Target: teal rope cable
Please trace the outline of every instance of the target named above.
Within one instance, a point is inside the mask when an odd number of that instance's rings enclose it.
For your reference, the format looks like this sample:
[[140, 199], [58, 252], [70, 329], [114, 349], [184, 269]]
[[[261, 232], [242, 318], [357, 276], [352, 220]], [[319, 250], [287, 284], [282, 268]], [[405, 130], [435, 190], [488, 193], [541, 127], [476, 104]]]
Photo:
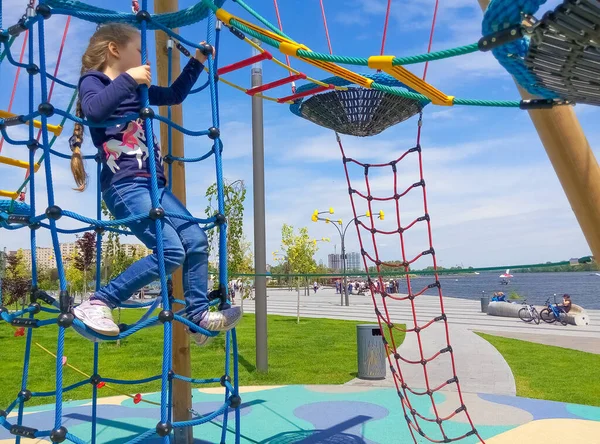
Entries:
[[232, 0], [235, 2], [266, 26], [273, 32], [289, 40], [293, 40], [277, 27], [275, 26], [269, 21], [263, 17], [257, 12], [248, 5], [242, 0]]
[[[401, 58], [395, 58], [392, 63], [393, 66], [409, 64], [419, 63], [453, 57], [478, 51], [477, 43], [464, 46], [420, 55]], [[368, 58], [336, 56], [303, 50], [299, 50], [297, 54], [302, 57], [317, 60], [325, 61], [342, 64], [349, 64], [361, 66], [368, 66]], [[498, 101], [466, 99], [455, 99], [453, 104], [457, 105], [491, 107], [519, 107], [521, 101]], [[261, 34], [249, 28], [237, 20], [232, 19], [230, 24], [241, 31], [252, 36], [269, 45], [278, 49], [280, 44], [275, 40]], [[380, 85], [374, 82], [372, 88], [415, 100], [424, 101], [429, 101], [428, 98], [420, 94], [408, 92]], [[211, 3], [211, 0], [203, 0], [206, 4]]]
[[[137, 19], [136, 15], [131, 13], [123, 13], [105, 9], [90, 5], [86, 3], [74, 0], [46, 0], [45, 3], [51, 6], [53, 14], [62, 15], [68, 15], [96, 23], [115, 22], [122, 22], [141, 28], [142, 26]], [[158, 14], [151, 14], [152, 21], [170, 28], [178, 28], [190, 25], [200, 21], [207, 17], [209, 10], [201, 1], [185, 9], [170, 13]], [[215, 7], [221, 6], [226, 0], [215, 0]], [[151, 25], [148, 29], [154, 29]], [[142, 6], [142, 10], [146, 10]]]

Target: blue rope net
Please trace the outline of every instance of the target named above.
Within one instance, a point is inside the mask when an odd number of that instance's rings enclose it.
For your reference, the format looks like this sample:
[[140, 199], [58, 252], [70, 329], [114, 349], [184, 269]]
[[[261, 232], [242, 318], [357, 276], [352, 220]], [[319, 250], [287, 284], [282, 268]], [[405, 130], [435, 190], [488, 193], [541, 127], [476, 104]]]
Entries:
[[[530, 93], [544, 98], [553, 99], [559, 97], [557, 93], [543, 86], [537, 76], [526, 66], [525, 61], [530, 44], [528, 36], [517, 40], [494, 49], [493, 54], [501, 65], [516, 79], [518, 83]], [[488, 35], [522, 23], [525, 15], [533, 15], [547, 0], [492, 0], [485, 12], [482, 27], [482, 35]]]
[[[145, 63], [148, 30], [158, 29], [173, 37], [178, 37], [170, 28], [191, 25], [207, 17], [208, 43], [218, 48], [219, 38], [214, 14], [200, 3], [179, 12], [157, 15], [147, 14], [143, 21], [133, 14], [118, 13], [71, 0], [41, 0], [37, 10], [30, 9], [19, 25], [29, 32], [28, 61], [24, 68], [34, 64], [34, 41], [38, 43], [39, 72], [28, 71], [28, 112], [25, 120], [40, 119], [42, 127], [42, 137], [38, 146], [29, 150], [30, 178], [29, 204], [0, 199], [0, 228], [14, 230], [30, 228], [32, 263], [31, 305], [12, 313], [3, 307], [0, 311], [1, 321], [27, 328], [25, 357], [20, 391], [14, 402], [0, 414], [0, 425], [16, 436], [16, 443], [23, 437], [49, 437], [54, 442], [70, 441], [75, 443], [96, 442], [98, 384], [105, 381], [117, 384], [136, 384], [157, 380], [161, 381], [160, 417], [156, 426], [128, 442], [141, 442], [157, 434], [167, 443], [174, 428], [198, 425], [224, 414], [221, 442], [226, 442], [229, 408], [235, 409], [235, 443], [240, 443], [237, 340], [235, 330], [226, 334], [226, 359], [223, 378], [195, 379], [175, 374], [172, 367], [172, 322], [164, 322], [163, 362], [160, 374], [136, 381], [98, 377], [98, 342], [131, 336], [141, 330], [162, 323], [152, 314], [159, 304], [169, 312], [174, 301], [170, 293], [164, 259], [161, 220], [156, 218], [156, 228], [161, 290], [160, 298], [148, 304], [148, 311], [134, 324], [123, 327], [117, 337], [105, 337], [89, 329], [71, 314], [71, 304], [57, 233], [69, 233], [96, 230], [96, 289], [100, 288], [102, 249], [102, 230], [128, 233], [115, 227], [150, 216], [146, 214], [133, 216], [126, 220], [102, 221], [100, 184], [97, 188], [97, 206], [95, 218], [60, 209], [55, 200], [51, 156], [65, 157], [51, 148], [48, 132], [48, 116], [56, 114], [88, 126], [96, 126], [48, 103], [48, 81], [55, 79], [47, 73], [44, 22], [55, 14], [69, 15], [97, 23], [117, 21], [134, 24], [141, 29], [143, 62]], [[213, 156], [215, 161], [218, 196], [218, 210], [221, 215], [225, 212], [220, 134], [209, 130], [190, 130], [176, 125], [171, 119], [171, 110], [169, 106], [167, 116], [143, 117], [146, 130], [148, 151], [154, 151], [153, 119], [166, 123], [168, 128], [168, 163], [175, 161], [198, 162]], [[171, 412], [173, 378], [197, 384], [206, 384], [225, 380], [223, 405], [210, 415], [191, 421], [174, 421]], [[27, 389], [33, 329], [54, 324], [58, 330], [55, 391], [37, 392]], [[64, 388], [62, 359], [65, 351], [65, 330], [71, 326], [80, 334], [94, 342], [93, 376]], [[92, 430], [90, 438], [83, 439], [69, 433], [62, 421], [63, 393], [86, 384], [92, 385]], [[58, 301], [37, 287], [36, 228], [50, 229], [60, 284], [60, 296]], [[40, 430], [24, 425], [23, 409], [26, 402], [33, 396], [55, 396], [55, 421], [53, 430]], [[213, 141], [213, 149], [202, 157], [176, 158], [172, 156], [172, 128], [196, 137], [209, 135]], [[219, 226], [219, 282], [227, 282], [226, 223], [218, 223], [217, 217], [202, 219], [180, 214], [168, 215], [204, 225], [204, 230]], [[34, 153], [38, 149], [44, 152], [48, 208], [38, 214], [35, 199]], [[219, 112], [217, 87], [214, 76], [210, 75], [206, 83], [193, 92], [209, 89], [211, 102], [211, 128], [219, 129]], [[148, 157], [151, 179], [151, 198], [154, 209], [160, 207], [155, 155]], [[183, 323], [189, 330], [211, 336], [218, 334], [204, 330], [186, 319], [181, 312], [173, 313], [173, 321]], [[60, 217], [68, 217], [86, 224], [82, 229], [67, 230], [56, 227]], [[10, 46], [15, 39], [0, 38], [1, 58], [18, 66], [10, 54]], [[28, 141], [4, 140], [21, 145], [30, 145], [34, 138], [34, 126], [29, 124]], [[34, 317], [40, 311], [57, 314], [57, 318], [41, 320]], [[142, 107], [149, 107], [147, 87], [141, 87]], [[210, 305], [228, 306], [227, 295], [221, 295], [222, 299], [213, 301]], [[6, 418], [15, 407], [18, 411], [15, 425]], [[210, 72], [216, 72], [216, 61], [209, 55], [208, 66]], [[141, 117], [137, 113], [118, 119], [120, 123]], [[142, 0], [141, 11], [148, 11], [148, 0]], [[98, 182], [101, 168], [100, 158], [96, 158]], [[39, 92], [35, 90], [35, 75], [39, 75]], [[41, 103], [35, 103], [34, 92], [41, 95]], [[115, 125], [115, 121], [99, 124], [103, 126]], [[169, 74], [171, 65], [171, 48], [169, 48]], [[74, 86], [56, 79], [65, 87]], [[42, 301], [55, 308], [41, 306]], [[0, 127], [4, 127], [4, 119], [0, 119]], [[9, 34], [0, 30], [0, 37]], [[172, 178], [169, 167], [169, 187]]]

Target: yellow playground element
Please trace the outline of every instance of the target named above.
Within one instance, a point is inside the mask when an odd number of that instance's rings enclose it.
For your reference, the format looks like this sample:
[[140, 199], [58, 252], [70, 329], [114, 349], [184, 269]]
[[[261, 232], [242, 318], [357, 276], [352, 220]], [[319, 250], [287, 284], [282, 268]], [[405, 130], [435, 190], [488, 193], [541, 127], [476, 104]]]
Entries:
[[12, 192], [4, 190], [0, 190], [0, 197], [5, 197], [15, 200], [13, 199], [17, 199], [19, 197], [19, 193], [15, 192]]
[[[12, 166], [21, 167], [19, 168], [29, 169], [29, 162], [27, 161], [20, 160], [9, 158], [4, 156], [0, 156], [0, 164], [4, 164]], [[35, 165], [34, 163], [34, 172], [38, 171], [40, 167], [40, 163], [36, 163]]]
[[[59, 125], [52, 125], [48, 124], [47, 127], [48, 131], [52, 133], [58, 137], [62, 132], [63, 127]], [[0, 109], [0, 118], [5, 119], [19, 117], [18, 115]], [[40, 129], [43, 127], [41, 121], [35, 120], [33, 122], [34, 127]], [[24, 120], [23, 124], [27, 124], [28, 122]]]
[[[216, 12], [216, 17], [228, 26], [236, 28], [236, 22], [262, 35], [278, 42], [280, 52], [286, 55], [295, 57], [307, 63], [364, 88], [371, 88], [374, 81], [334, 63], [309, 59], [298, 54], [298, 50], [311, 51], [308, 47], [235, 16], [220, 7]], [[368, 67], [372, 69], [381, 70], [394, 77], [408, 87], [429, 98], [434, 105], [449, 106], [454, 106], [454, 96], [447, 95], [414, 74], [402, 66], [393, 66], [392, 63], [395, 56], [373, 56], [368, 58]]]
[[[253, 93], [252, 89], [247, 89], [220, 76], [218, 80], [238, 90], [250, 95], [254, 95], [263, 99], [279, 103], [292, 104], [293, 100], [284, 100], [287, 98], [282, 99], [266, 95], [260, 92]], [[329, 87], [330, 85], [313, 78], [305, 75], [299, 71], [287, 65], [273, 56], [270, 60], [277, 65], [297, 76], [303, 76], [308, 81], [322, 87]], [[244, 41], [255, 49], [261, 54], [267, 52], [262, 47], [246, 37], [245, 36]], [[330, 89], [340, 90], [341, 91], [346, 90], [349, 88], [342, 86], [334, 86]], [[208, 68], [206, 66], [204, 70], [208, 72]]]
[[290, 55], [300, 59], [305, 62], [331, 73], [350, 82], [369, 89], [374, 81], [333, 63], [307, 59], [297, 55], [298, 50], [302, 49], [309, 51], [310, 49], [305, 46], [262, 28], [233, 15], [221, 8], [216, 11], [217, 18], [227, 25], [235, 27], [234, 21], [238, 22], [256, 32], [266, 36], [276, 41], [280, 44], [280, 51], [286, 55]]
[[453, 106], [454, 97], [445, 94], [430, 84], [420, 78], [408, 70], [401, 66], [393, 66], [392, 63], [395, 56], [371, 56], [368, 60], [368, 64], [369, 68], [381, 70], [392, 76], [407, 86], [424, 95], [430, 99], [433, 104], [444, 106]]

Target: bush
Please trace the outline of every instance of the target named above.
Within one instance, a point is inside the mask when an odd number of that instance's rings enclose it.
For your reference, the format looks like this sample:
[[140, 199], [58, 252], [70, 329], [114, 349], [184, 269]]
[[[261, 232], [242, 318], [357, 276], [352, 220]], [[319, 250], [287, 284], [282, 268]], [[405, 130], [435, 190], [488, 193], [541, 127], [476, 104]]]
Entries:
[[520, 295], [520, 294], [513, 290], [510, 294], [508, 298], [510, 300], [520, 300], [524, 298]]

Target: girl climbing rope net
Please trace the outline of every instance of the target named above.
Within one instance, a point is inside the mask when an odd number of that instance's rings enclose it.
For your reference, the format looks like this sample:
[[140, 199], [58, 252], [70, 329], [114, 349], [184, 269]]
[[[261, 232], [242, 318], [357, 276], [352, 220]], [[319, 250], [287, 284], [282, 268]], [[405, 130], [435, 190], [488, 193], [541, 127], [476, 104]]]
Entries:
[[[103, 199], [115, 218], [130, 221], [125, 225], [154, 253], [137, 261], [116, 278], [100, 289], [87, 301], [74, 308], [73, 314], [94, 332], [109, 336], [117, 336], [120, 331], [112, 317], [111, 310], [119, 306], [138, 290], [156, 280], [160, 276], [155, 219], [149, 218], [131, 220], [132, 216], [160, 210], [193, 216], [167, 187], [160, 147], [155, 139], [151, 145], [147, 142], [142, 120], [140, 118], [111, 126], [90, 128], [91, 137], [102, 158], [102, 170], [100, 180]], [[126, 24], [109, 23], [99, 27], [92, 37], [82, 59], [77, 116], [98, 123], [140, 112], [142, 107], [138, 87], [145, 84], [148, 88], [150, 104], [162, 106], [180, 104], [186, 97], [201, 73], [207, 57], [199, 48], [170, 88], [151, 86], [151, 73], [149, 65], [141, 63], [141, 38], [138, 30]], [[182, 265], [187, 319], [210, 331], [229, 331], [241, 320], [242, 312], [238, 306], [210, 313], [207, 284], [208, 266], [208, 246], [206, 234], [196, 223], [163, 215], [163, 244], [166, 273], [171, 274]], [[70, 141], [72, 153], [71, 168], [79, 191], [85, 190], [87, 179], [81, 156], [83, 126], [77, 123]], [[151, 199], [151, 184], [147, 161], [150, 155], [155, 156], [161, 208], [153, 210]], [[198, 333], [191, 333], [198, 345], [205, 345], [211, 337]], [[215, 50], [206, 45], [207, 53]]]

